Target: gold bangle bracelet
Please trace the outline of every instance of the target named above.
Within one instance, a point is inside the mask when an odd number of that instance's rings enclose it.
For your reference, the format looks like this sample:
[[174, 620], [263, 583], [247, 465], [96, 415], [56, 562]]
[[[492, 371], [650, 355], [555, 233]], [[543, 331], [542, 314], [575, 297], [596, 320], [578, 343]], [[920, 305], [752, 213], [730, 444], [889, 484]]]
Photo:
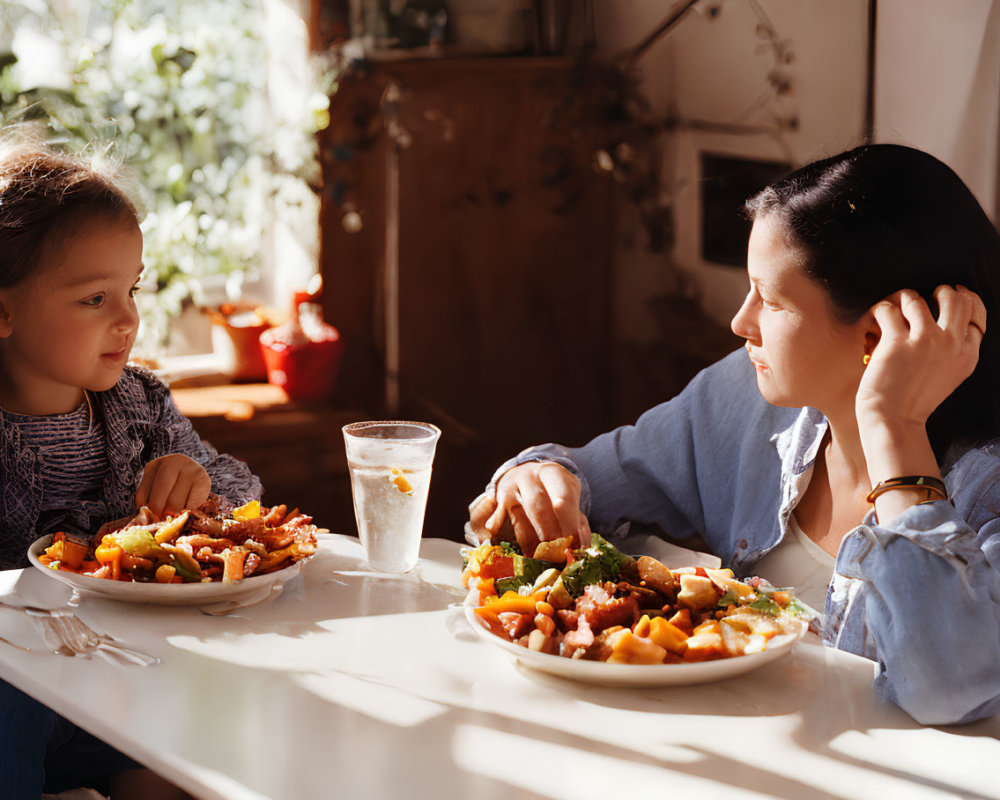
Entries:
[[932, 495], [937, 495], [937, 499], [948, 500], [947, 488], [941, 479], [930, 476], [903, 476], [882, 481], [873, 488], [866, 498], [867, 502], [873, 504], [875, 500], [885, 492], [897, 489], [916, 490], [923, 490], [927, 492], [927, 501], [934, 499]]

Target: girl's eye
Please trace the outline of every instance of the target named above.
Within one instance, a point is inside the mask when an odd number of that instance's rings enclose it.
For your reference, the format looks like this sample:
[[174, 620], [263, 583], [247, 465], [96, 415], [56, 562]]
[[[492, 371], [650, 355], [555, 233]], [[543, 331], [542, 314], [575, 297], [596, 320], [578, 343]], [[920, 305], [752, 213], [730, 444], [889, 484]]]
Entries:
[[81, 302], [86, 305], [94, 307], [98, 307], [102, 305], [104, 301], [104, 294], [99, 294], [81, 301]]
[[141, 291], [141, 286], [137, 283], [130, 288], [129, 293], [130, 297], [134, 297], [137, 292]]
[[762, 303], [766, 309], [772, 311], [776, 311], [780, 310], [780, 306], [762, 299]]

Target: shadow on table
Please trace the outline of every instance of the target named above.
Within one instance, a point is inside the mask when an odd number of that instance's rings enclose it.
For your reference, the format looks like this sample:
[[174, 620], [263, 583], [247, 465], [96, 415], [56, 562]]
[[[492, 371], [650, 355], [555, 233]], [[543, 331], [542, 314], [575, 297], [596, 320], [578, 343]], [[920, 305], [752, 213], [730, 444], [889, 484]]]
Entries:
[[[777, 747], [765, 738], [735, 739], [724, 715], [719, 713], [717, 747], [712, 748], [701, 735], [698, 744], [684, 744], [684, 712], [662, 714], [663, 734], [649, 736], [647, 747], [637, 746], [635, 733], [609, 722], [608, 715], [595, 715], [594, 728], [577, 732], [504, 713], [425, 699], [415, 707], [412, 694], [376, 683], [373, 688], [385, 692], [382, 704], [360, 701], [357, 675], [337, 689], [340, 701], [299, 681], [278, 690], [268, 686], [267, 675], [254, 673], [260, 684], [240, 723], [240, 731], [272, 731], [266, 749], [247, 756], [238, 778], [242, 784], [275, 800], [305, 797], [394, 797], [405, 784], [418, 797], [462, 797], [471, 800], [526, 800], [530, 798], [593, 800], [615, 797], [682, 797], [763, 796], [785, 800], [855, 800], [859, 781], [870, 776], [872, 789], [889, 779], [892, 788], [911, 796], [905, 789], [932, 791], [979, 800], [987, 795], [817, 746], [826, 729], [806, 712], [800, 726], [817, 725], [816, 734], [801, 740], [796, 732], [792, 738], [803, 749], [790, 764], [781, 760], [790, 747]], [[232, 764], [232, 718], [198, 730], [186, 745], [205, 764]], [[202, 674], [201, 695], [206, 696], [226, 690], [227, 671], [210, 665]], [[310, 736], [284, 736], [280, 733], [307, 724]], [[851, 780], [839, 780], [843, 767], [852, 767]], [[615, 690], [616, 694], [646, 696], [646, 692]], [[669, 694], [679, 697], [685, 690], [671, 690]]]
[[[248, 761], [244, 768], [258, 773], [239, 779], [270, 798], [318, 796], [335, 787], [339, 796], [390, 796], [399, 786], [387, 777], [381, 785], [374, 759], [391, 759], [394, 774], [411, 775], [422, 796], [460, 796], [475, 800], [539, 797], [580, 799], [627, 796], [662, 787], [664, 792], [715, 789], [793, 800], [854, 798], [859, 774], [879, 784], [985, 800], [991, 796], [930, 776], [905, 751], [909, 736], [921, 736], [916, 753], [927, 753], [929, 737], [942, 758], [969, 763], [961, 748], [995, 744], [997, 726], [987, 722], [964, 728], [922, 728], [896, 707], [878, 700], [871, 688], [872, 664], [860, 659], [831, 661], [820, 645], [802, 643], [788, 656], [741, 677], [710, 684], [649, 689], [613, 688], [576, 683], [525, 668], [509, 669], [510, 657], [478, 640], [455, 605], [462, 593], [451, 584], [458, 570], [394, 576], [365, 572], [357, 560], [339, 557], [311, 564], [275, 601], [224, 617], [203, 617], [193, 609], [182, 615], [151, 607], [176, 645], [198, 675], [201, 696], [225, 694], [234, 664], [258, 691], [242, 725], [277, 731], [308, 722], [311, 736], [292, 753], [277, 735], [265, 761]], [[526, 720], [524, 698], [555, 708], [573, 708], [575, 720], [593, 706], [594, 730], [537, 714]], [[295, 795], [287, 794], [288, 776], [277, 766], [280, 762], [325, 765], [314, 775], [299, 776]], [[230, 730], [207, 730], [194, 739], [206, 758], [226, 743]], [[411, 676], [409, 652], [459, 649], [453, 662], [443, 656], [420, 659], [424, 673]], [[636, 735], [624, 727], [638, 720], [655, 731], [662, 718], [665, 734], [651, 737], [648, 748], [636, 745]], [[523, 693], [508, 713], [481, 701], [499, 691]], [[276, 690], [268, 669], [296, 669], [297, 679]], [[790, 748], [800, 760], [794, 768], [775, 762], [772, 753]], [[698, 744], [683, 744], [685, 725], [699, 724]], [[762, 737], [753, 737], [753, 718], [789, 718], [761, 725]], [[854, 781], [827, 786], [838, 769], [854, 776]], [[433, 624], [415, 627], [411, 621], [419, 614], [435, 614]], [[501, 683], [484, 696], [477, 682], [495, 678]], [[776, 749], [764, 737], [776, 729], [786, 744]], [[808, 759], [823, 759], [821, 774], [811, 772]], [[717, 739], [704, 735], [705, 726], [718, 723]], [[365, 669], [395, 659], [392, 669]], [[434, 770], [451, 763], [459, 769]]]

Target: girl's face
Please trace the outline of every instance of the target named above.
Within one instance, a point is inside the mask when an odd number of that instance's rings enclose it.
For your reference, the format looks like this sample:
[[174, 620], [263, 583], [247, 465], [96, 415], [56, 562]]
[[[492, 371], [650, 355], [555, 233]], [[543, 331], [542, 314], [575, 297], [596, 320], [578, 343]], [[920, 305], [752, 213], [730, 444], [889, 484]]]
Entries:
[[39, 415], [70, 412], [80, 404], [83, 390], [103, 391], [112, 387], [118, 380], [132, 348], [139, 323], [134, 296], [142, 269], [142, 235], [136, 225], [113, 220], [88, 221], [47, 255], [37, 273], [13, 287], [0, 290], [0, 361], [8, 379], [0, 384], [0, 404], [15, 412]]
[[800, 250], [792, 245], [783, 227], [769, 215], [756, 218], [750, 235], [747, 264], [750, 286], [746, 299], [731, 323], [733, 332], [745, 339], [750, 358], [755, 367], [758, 386], [765, 399], [774, 405], [792, 407], [812, 406], [827, 414], [838, 409], [853, 410], [854, 399], [863, 369], [865, 346], [866, 319], [846, 326], [835, 319], [831, 302], [825, 291], [802, 271]]

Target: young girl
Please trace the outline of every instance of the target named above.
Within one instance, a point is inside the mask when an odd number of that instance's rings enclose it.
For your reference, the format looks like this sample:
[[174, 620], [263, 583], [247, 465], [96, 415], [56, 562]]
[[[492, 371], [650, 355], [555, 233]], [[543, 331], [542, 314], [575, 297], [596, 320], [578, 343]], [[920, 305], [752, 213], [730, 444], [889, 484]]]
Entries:
[[819, 588], [814, 602], [825, 609], [824, 642], [878, 661], [877, 691], [926, 724], [966, 722], [1000, 712], [1000, 338], [986, 324], [1000, 317], [1000, 235], [966, 186], [946, 165], [925, 153], [901, 146], [871, 144], [804, 167], [769, 187], [747, 204], [753, 224], [748, 251], [749, 294], [731, 325], [747, 346], [698, 375], [678, 397], [645, 413], [639, 420], [574, 449], [550, 445], [529, 450], [499, 469], [493, 485], [471, 506], [471, 528], [480, 539], [499, 533], [508, 518], [523, 548], [560, 536], [622, 535], [622, 523], [646, 524], [681, 540], [699, 533], [714, 553], [740, 575], [759, 574], [777, 585]]
[[[171, 401], [169, 390], [150, 372], [127, 364], [139, 323], [134, 298], [143, 268], [139, 212], [121, 170], [51, 151], [17, 132], [0, 141], [0, 569], [27, 567], [26, 550], [36, 537], [62, 529], [88, 533], [145, 505], [160, 515], [198, 506], [213, 493], [233, 505], [261, 497], [261, 484], [242, 461], [218, 453], [200, 439]], [[38, 798], [43, 792], [88, 785], [118, 796], [171, 796], [172, 787], [88, 735], [7, 684], [0, 682], [0, 783], [6, 796]]]

